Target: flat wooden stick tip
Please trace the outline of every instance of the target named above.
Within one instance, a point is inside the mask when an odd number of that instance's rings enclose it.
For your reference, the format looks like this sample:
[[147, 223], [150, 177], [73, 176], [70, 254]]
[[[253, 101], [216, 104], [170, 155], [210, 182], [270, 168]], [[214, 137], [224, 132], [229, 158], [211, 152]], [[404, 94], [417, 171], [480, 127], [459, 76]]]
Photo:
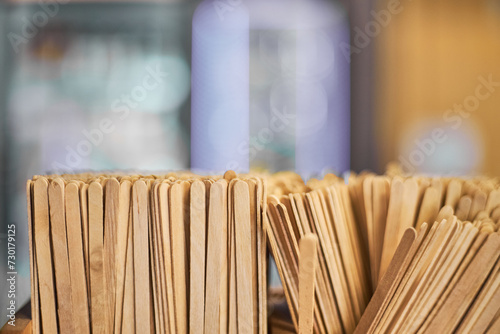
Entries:
[[306, 247], [317, 246], [318, 242], [318, 237], [313, 233], [309, 233], [304, 236], [304, 237], [300, 239], [300, 243], [299, 247]]

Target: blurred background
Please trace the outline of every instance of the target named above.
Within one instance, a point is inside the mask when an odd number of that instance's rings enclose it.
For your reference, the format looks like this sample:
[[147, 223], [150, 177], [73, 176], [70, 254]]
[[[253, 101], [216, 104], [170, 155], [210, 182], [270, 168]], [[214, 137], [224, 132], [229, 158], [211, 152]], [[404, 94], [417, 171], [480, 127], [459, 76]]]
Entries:
[[[331, 158], [340, 164], [322, 163], [326, 169], [383, 172], [388, 162], [398, 162], [404, 171], [452, 175], [484, 174], [500, 176], [499, 132], [500, 83], [500, 0], [381, 0], [377, 1], [361, 0], [301, 0], [209, 0], [224, 15], [244, 4], [249, 12], [248, 70], [248, 94], [250, 167], [271, 170], [297, 170], [308, 157], [298, 149], [303, 141], [317, 147], [315, 160], [333, 151]], [[29, 298], [29, 271], [26, 215], [25, 180], [36, 174], [65, 171], [119, 169], [159, 170], [191, 168], [191, 97], [193, 93], [192, 77], [193, 16], [200, 1], [190, 0], [138, 1], [46, 1], [0, 1], [0, 247], [5, 255], [7, 224], [16, 224], [17, 300], [19, 307]], [[289, 105], [294, 110], [310, 110], [311, 116], [266, 135], [263, 130], [270, 129], [277, 110], [286, 110]], [[6, 291], [6, 255], [0, 259], [0, 291]], [[310, 136], [321, 135], [310, 140], [297, 137], [305, 121]], [[0, 296], [0, 314], [6, 314], [6, 296]], [[301, 15], [306, 12], [307, 21], [301, 22]]]

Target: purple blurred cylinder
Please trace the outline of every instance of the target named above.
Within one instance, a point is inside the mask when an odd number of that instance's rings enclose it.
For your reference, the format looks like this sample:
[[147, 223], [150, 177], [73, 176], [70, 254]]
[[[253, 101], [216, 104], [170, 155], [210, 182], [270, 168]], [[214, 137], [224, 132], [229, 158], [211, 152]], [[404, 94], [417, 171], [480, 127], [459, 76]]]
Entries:
[[295, 153], [296, 171], [305, 178], [320, 174], [327, 170], [332, 170], [339, 173], [348, 170], [350, 165], [350, 65], [348, 53], [345, 49], [350, 44], [349, 35], [349, 25], [346, 16], [341, 8], [318, 0], [304, 1], [297, 17], [297, 45], [296, 120], [296, 149]]
[[193, 17], [192, 58], [192, 101], [191, 124], [191, 168], [199, 172], [222, 172], [229, 169], [245, 173], [249, 168], [249, 34], [249, 21], [248, 12], [242, 1], [214, 1], [210, 0], [200, 3]]

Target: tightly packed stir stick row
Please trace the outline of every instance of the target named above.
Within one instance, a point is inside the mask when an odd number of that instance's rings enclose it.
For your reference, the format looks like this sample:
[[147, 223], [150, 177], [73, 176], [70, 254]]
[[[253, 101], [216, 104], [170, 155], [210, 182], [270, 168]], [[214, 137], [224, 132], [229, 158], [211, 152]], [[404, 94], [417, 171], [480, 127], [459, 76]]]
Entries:
[[406, 176], [393, 172], [382, 176], [366, 173], [360, 175], [350, 174], [345, 180], [332, 175], [305, 183], [294, 173], [236, 175], [231, 171], [222, 176], [199, 176], [185, 171], [158, 176], [85, 174], [56, 176], [36, 176], [27, 183], [29, 224], [33, 327], [35, 333], [240, 333], [267, 334], [267, 252], [269, 248], [277, 265], [290, 315], [290, 320], [272, 314], [269, 326], [270, 332], [329, 333], [471, 333], [500, 332], [500, 181], [487, 178], [437, 178]]
[[222, 176], [199, 176], [186, 172], [157, 176], [88, 174], [55, 176], [35, 176], [27, 185], [32, 283], [32, 312], [34, 333], [238, 333], [263, 334], [267, 333], [266, 240], [262, 226], [262, 214], [266, 188], [262, 178], [229, 172]]

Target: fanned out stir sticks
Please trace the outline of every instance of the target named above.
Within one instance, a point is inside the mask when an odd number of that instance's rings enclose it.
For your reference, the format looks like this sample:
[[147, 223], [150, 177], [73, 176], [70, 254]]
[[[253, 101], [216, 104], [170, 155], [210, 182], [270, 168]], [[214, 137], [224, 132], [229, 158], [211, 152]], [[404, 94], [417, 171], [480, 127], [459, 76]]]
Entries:
[[266, 183], [262, 177], [227, 172], [224, 176], [197, 176], [187, 171], [159, 176], [82, 174], [72, 175], [35, 176], [27, 185], [30, 238], [30, 260], [32, 279], [32, 312], [34, 333], [236, 333], [267, 334], [267, 259], [267, 242], [263, 227], [264, 199], [266, 195]]
[[[318, 239], [318, 265], [315, 288], [313, 325], [314, 333], [493, 333], [500, 323], [500, 186], [498, 179], [478, 178], [463, 179], [450, 178], [408, 177], [394, 172], [382, 177], [368, 173], [348, 176], [347, 181], [328, 174], [323, 180], [310, 180], [306, 185], [296, 176], [290, 173], [281, 173], [270, 178], [266, 227], [271, 251], [277, 265], [294, 329], [301, 334], [301, 299], [299, 279], [301, 275], [298, 260], [301, 254], [298, 246], [309, 232], [316, 234]], [[271, 332], [290, 332], [280, 319], [272, 315]]]

